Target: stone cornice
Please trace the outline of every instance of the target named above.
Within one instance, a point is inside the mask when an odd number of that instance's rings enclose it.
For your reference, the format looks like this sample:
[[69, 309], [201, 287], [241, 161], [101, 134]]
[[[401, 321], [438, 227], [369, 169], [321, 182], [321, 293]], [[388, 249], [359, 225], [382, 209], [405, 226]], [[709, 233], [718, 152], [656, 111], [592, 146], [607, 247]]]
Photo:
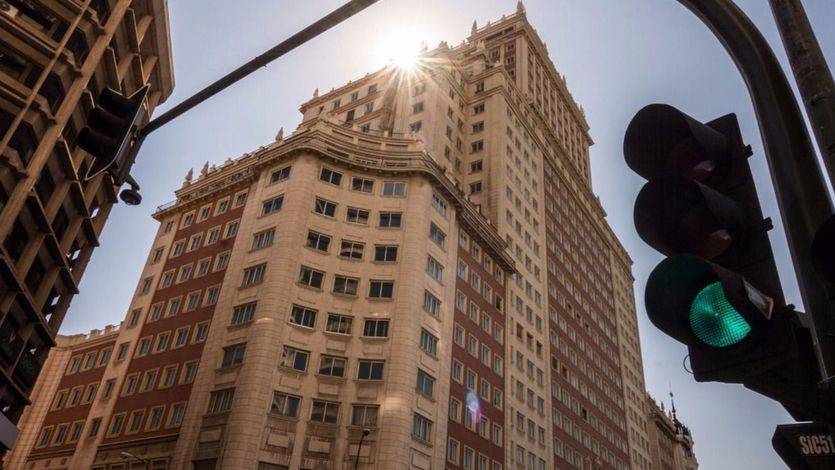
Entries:
[[[217, 192], [242, 183], [255, 181], [263, 170], [273, 167], [277, 161], [291, 157], [300, 152], [311, 152], [322, 158], [339, 165], [382, 174], [418, 174], [428, 178], [438, 190], [446, 196], [456, 209], [459, 221], [490, 255], [508, 271], [515, 272], [515, 263], [507, 251], [505, 242], [498, 234], [494, 226], [466, 198], [463, 192], [445, 176], [444, 171], [416, 140], [390, 137], [378, 137], [343, 127], [323, 119], [315, 119], [308, 122], [285, 141], [259, 149], [219, 168], [196, 182], [177, 191], [177, 200], [159, 208], [153, 216], [160, 221], [172, 212], [179, 212], [198, 205], [200, 201]], [[368, 142], [380, 144], [376, 149], [368, 146]], [[360, 139], [367, 145], [359, 145]]]

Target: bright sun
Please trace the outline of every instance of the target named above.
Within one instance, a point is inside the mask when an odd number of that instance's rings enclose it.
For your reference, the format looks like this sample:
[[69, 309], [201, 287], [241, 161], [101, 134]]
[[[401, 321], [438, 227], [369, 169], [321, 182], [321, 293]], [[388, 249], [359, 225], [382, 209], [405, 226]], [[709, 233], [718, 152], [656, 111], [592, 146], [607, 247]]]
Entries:
[[385, 40], [378, 43], [375, 56], [379, 57], [381, 61], [395, 66], [409, 72], [414, 71], [419, 60], [420, 52], [420, 40], [415, 35], [407, 34], [387, 34]]

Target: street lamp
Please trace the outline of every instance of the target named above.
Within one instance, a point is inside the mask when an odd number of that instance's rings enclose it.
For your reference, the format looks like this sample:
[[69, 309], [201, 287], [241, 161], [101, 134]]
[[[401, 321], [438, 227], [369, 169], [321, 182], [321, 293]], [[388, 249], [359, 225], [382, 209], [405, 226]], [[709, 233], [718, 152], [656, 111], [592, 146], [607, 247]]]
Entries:
[[120, 454], [122, 458], [129, 460], [136, 460], [142, 462], [146, 469], [150, 469], [150, 462], [146, 459], [138, 456], [132, 453], [126, 451], [122, 451]]
[[358, 470], [359, 459], [364, 439], [364, 438], [370, 434], [371, 430], [367, 428], [363, 429], [361, 438], [359, 442], [358, 448], [356, 456], [354, 470]]

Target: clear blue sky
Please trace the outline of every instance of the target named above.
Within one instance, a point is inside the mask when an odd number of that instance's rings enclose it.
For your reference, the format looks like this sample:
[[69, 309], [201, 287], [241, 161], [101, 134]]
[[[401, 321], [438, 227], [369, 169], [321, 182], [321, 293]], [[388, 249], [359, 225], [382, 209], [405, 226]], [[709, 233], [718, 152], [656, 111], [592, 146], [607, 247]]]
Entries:
[[[752, 108], [746, 90], [732, 62], [710, 32], [675, 0], [530, 0], [526, 2], [529, 18], [547, 45], [558, 70], [566, 76], [573, 95], [585, 109], [596, 144], [591, 149], [594, 187], [609, 215], [608, 220], [635, 261], [636, 292], [647, 388], [654, 396], [667, 400], [670, 387], [674, 390], [680, 418], [692, 428], [701, 469], [768, 469], [784, 467], [769, 444], [775, 424], [791, 421], [781, 407], [736, 385], [697, 384], [681, 365], [687, 349], [664, 336], [649, 323], [643, 308], [643, 288], [648, 274], [661, 258], [637, 237], [631, 219], [633, 200], [643, 182], [623, 164], [621, 145], [626, 124], [639, 108], [654, 101], [670, 103], [703, 121], [731, 112], [738, 113], [745, 139], [755, 148], [753, 164], [765, 212], [779, 225], [772, 235], [789, 302], [802, 305], [794, 281]], [[311, 96], [315, 87], [326, 90], [385, 65], [392, 44], [413, 44], [425, 38], [433, 48], [442, 38], [456, 44], [468, 34], [473, 18], [480, 24], [515, 10], [516, 0], [383, 0], [356, 18], [295, 51], [148, 137], [135, 170], [145, 202], [139, 207], [116, 206], [61, 332], [74, 333], [122, 321], [157, 227], [150, 215], [157, 205], [170, 200], [190, 167], [200, 168], [204, 161], [220, 162], [272, 141], [279, 127], [292, 131], [299, 121], [298, 105]], [[340, 5], [343, 0], [247, 0], [241, 3], [216, 0], [171, 0], [169, 4], [177, 87], [163, 110]], [[835, 5], [832, 0], [804, 0], [805, 5], [831, 67], [835, 65]], [[788, 65], [766, 0], [737, 1], [767, 37], [787, 69]]]

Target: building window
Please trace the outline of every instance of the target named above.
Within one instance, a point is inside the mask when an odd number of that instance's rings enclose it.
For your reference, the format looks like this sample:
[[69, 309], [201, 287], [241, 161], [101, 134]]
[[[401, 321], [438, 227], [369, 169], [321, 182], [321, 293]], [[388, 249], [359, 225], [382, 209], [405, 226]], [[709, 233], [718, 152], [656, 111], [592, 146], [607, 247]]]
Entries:
[[474, 142], [471, 145], [471, 153], [476, 153], [480, 152], [484, 150], [484, 142], [481, 140]]
[[480, 114], [484, 112], [485, 111], [485, 107], [484, 103], [480, 103], [480, 104], [474, 106], [473, 109], [473, 114]]
[[437, 227], [434, 223], [430, 223], [429, 238], [437, 245], [443, 249], [445, 241], [446, 234]]
[[152, 285], [153, 278], [152, 277], [148, 277], [143, 279], [140, 289], [140, 294], [146, 294], [150, 292]]
[[168, 366], [163, 369], [163, 374], [160, 385], [160, 388], [167, 388], [172, 386], [175, 384], [178, 370], [177, 364], [172, 366]]
[[326, 332], [347, 335], [351, 335], [353, 317], [331, 313], [328, 316], [326, 327]]
[[122, 432], [126, 415], [125, 413], [120, 413], [114, 415], [111, 420], [111, 424], [108, 430], [107, 435], [110, 437], [118, 435]]
[[427, 263], [426, 272], [434, 279], [439, 282], [442, 282], [443, 276], [443, 266], [436, 260], [432, 256], [428, 256]]
[[171, 256], [172, 258], [183, 254], [185, 247], [185, 240], [178, 240], [173, 244]]
[[142, 310], [141, 308], [137, 309], [132, 310], [130, 316], [129, 315], [128, 328], [133, 327], [137, 325], [139, 321], [141, 316]]
[[219, 296], [220, 288], [219, 286], [212, 286], [207, 289], [204, 301], [204, 306], [210, 306], [216, 304]]
[[242, 287], [247, 287], [262, 283], [263, 282], [266, 270], [266, 262], [252, 267], [246, 268], [243, 273]]
[[290, 316], [290, 323], [308, 328], [314, 328], [317, 311], [313, 309], [308, 308], [297, 305], [293, 305]]
[[413, 417], [413, 426], [412, 435], [417, 439], [426, 442], [431, 442], [432, 421], [425, 417], [417, 413], [415, 413]]
[[191, 361], [185, 363], [183, 367], [183, 371], [180, 384], [192, 383], [196, 376], [198, 365], [198, 361]]
[[122, 396], [126, 396], [131, 395], [135, 393], [138, 387], [139, 381], [139, 374], [137, 373], [127, 375], [123, 388]]
[[347, 359], [343, 357], [325, 355], [321, 355], [320, 361], [320, 365], [318, 373], [320, 375], [336, 377], [344, 377], [346, 367]]
[[215, 266], [214, 271], [219, 271], [227, 268], [231, 253], [227, 251], [219, 254], [216, 259], [216, 263]]
[[351, 277], [336, 275], [334, 279], [333, 293], [353, 296], [357, 295], [358, 289], [359, 279]]
[[330, 184], [338, 186], [341, 185], [342, 174], [333, 170], [326, 168], [322, 168], [320, 175], [320, 180]]
[[211, 392], [208, 405], [207, 414], [216, 414], [230, 411], [233, 403], [235, 388], [225, 388], [227, 389], [218, 390]]
[[388, 319], [365, 319], [363, 331], [363, 337], [380, 337], [384, 338], [388, 337], [389, 321]]
[[381, 262], [396, 262], [397, 258], [398, 246], [394, 245], [375, 245], [375, 254], [374, 261]]
[[195, 330], [194, 338], [193, 343], [197, 343], [205, 341], [208, 335], [209, 326], [209, 322], [204, 322], [196, 325]]
[[412, 106], [412, 112], [413, 114], [417, 114], [423, 111], [424, 109], [424, 104], [421, 100], [421, 102], [414, 103]]
[[338, 420], [339, 408], [339, 403], [313, 399], [312, 404], [310, 421], [328, 424], [336, 424]]
[[90, 429], [88, 433], [88, 438], [92, 438], [97, 436], [101, 426], [102, 418], [98, 417], [99, 418], [94, 418], [91, 422]]
[[301, 266], [300, 270], [299, 283], [305, 286], [310, 287], [316, 289], [321, 289], [323, 282], [324, 277], [324, 273], [305, 266]]
[[171, 270], [163, 273], [161, 282], [160, 283], [160, 289], [166, 288], [172, 285], [174, 280], [175, 274], [175, 270]]
[[219, 226], [209, 230], [206, 244], [209, 245], [213, 244], [219, 241], [221, 233], [221, 229]]
[[280, 195], [265, 201], [262, 204], [262, 216], [274, 213], [280, 211], [283, 205], [284, 195]]
[[154, 348], [154, 353], [162, 352], [167, 350], [169, 344], [170, 336], [170, 332], [166, 331], [158, 334], [156, 344]]
[[233, 308], [233, 312], [231, 324], [236, 325], [247, 323], [253, 320], [257, 302], [250, 302], [248, 303], [236, 306]]
[[179, 426], [182, 422], [185, 413], [186, 405], [185, 403], [177, 403], [177, 404], [172, 405], [168, 420], [167, 428]]
[[301, 398], [298, 396], [292, 395], [277, 391], [275, 391], [273, 397], [270, 409], [271, 413], [287, 417], [297, 417]]
[[239, 223], [240, 222], [236, 220], [228, 223], [226, 225], [224, 236], [224, 238], [229, 238], [234, 237], [237, 233]]
[[382, 228], [397, 228], [401, 227], [402, 219], [402, 214], [394, 212], [380, 212], [379, 216], [380, 220], [379, 226]]
[[384, 182], [383, 191], [383, 196], [401, 197], [405, 196], [406, 188], [406, 184], [403, 182]]
[[198, 249], [202, 246], [203, 237], [203, 233], [199, 233], [192, 236], [189, 241], [188, 252], [194, 251]]
[[243, 192], [239, 193], [235, 196], [234, 207], [238, 207], [243, 206], [246, 202], [247, 197], [247, 193], [246, 192]]
[[368, 210], [356, 208], [348, 207], [346, 214], [346, 221], [349, 222], [358, 224], [367, 225], [370, 216], [370, 212]]
[[433, 208], [440, 214], [446, 218], [447, 212], [447, 204], [441, 197], [434, 193], [433, 193], [432, 197], [432, 201], [431, 203]]
[[424, 329], [422, 329], [420, 335], [420, 339], [419, 344], [421, 349], [432, 356], [437, 356], [437, 348], [438, 338]]
[[474, 134], [479, 133], [484, 131], [484, 123], [485, 122], [481, 121], [472, 125], [472, 133]]
[[342, 257], [359, 260], [363, 258], [364, 243], [359, 242], [355, 242], [347, 240], [342, 240], [341, 244], [340, 255]]
[[314, 211], [319, 214], [329, 217], [334, 217], [337, 205], [334, 203], [318, 197], [315, 200], [315, 206]]
[[164, 252], [164, 248], [157, 248], [154, 252], [153, 254], [151, 263], [155, 263], [160, 261], [162, 258]]
[[357, 379], [361, 380], [378, 381], [383, 379], [384, 361], [368, 360], [359, 359]]
[[252, 250], [256, 250], [264, 248], [270, 246], [274, 243], [275, 233], [275, 229], [270, 229], [258, 233], [253, 236]]
[[476, 160], [478, 161], [471, 162], [470, 165], [470, 173], [477, 173], [483, 171], [483, 160]]
[[276, 183], [288, 179], [292, 168], [288, 166], [275, 171], [270, 175], [270, 183]]
[[351, 425], [363, 428], [376, 428], [379, 409], [379, 405], [353, 405], [351, 417]]
[[458, 441], [450, 437], [448, 440], [447, 451], [447, 460], [454, 465], [458, 465], [460, 460], [460, 445]]
[[330, 236], [319, 233], [313, 231], [309, 231], [307, 238], [307, 246], [316, 250], [324, 252], [327, 252], [330, 244], [331, 238]]
[[234, 345], [223, 348], [223, 355], [221, 367], [229, 367], [242, 364], [246, 348], [246, 344], [244, 343]]
[[284, 346], [280, 366], [296, 370], [302, 372], [306, 371], [308, 361], [310, 353], [306, 351], [299, 350], [288, 346]]
[[223, 214], [227, 212], [229, 208], [229, 199], [227, 198], [223, 198], [225, 199], [220, 200], [217, 205], [216, 212], [217, 215]]
[[138, 346], [137, 348], [136, 357], [143, 357], [147, 355], [150, 351], [151, 347], [151, 337], [146, 337], [139, 340]]
[[352, 177], [352, 190], [367, 193], [373, 193], [373, 188], [374, 182], [373, 180], [357, 177]]
[[433, 397], [434, 391], [435, 378], [430, 375], [421, 369], [418, 369], [416, 387], [419, 392], [428, 397]]
[[118, 349], [117, 352], [117, 356], [115, 360], [120, 361], [124, 360], [127, 354], [129, 343], [125, 342], [120, 344]]
[[144, 410], [136, 410], [131, 413], [128, 428], [125, 434], [130, 434], [138, 432], [141, 428], [144, 417]]
[[189, 294], [186, 298], [186, 303], [185, 310], [186, 312], [194, 310], [199, 306], [200, 292], [196, 291]]
[[423, 309], [427, 312], [435, 316], [439, 316], [440, 304], [440, 300], [436, 297], [427, 291], [425, 291], [424, 294]]
[[373, 280], [370, 282], [369, 295], [370, 298], [377, 298], [388, 299], [393, 298], [394, 281], [383, 281]]
[[477, 182], [470, 183], [469, 186], [469, 193], [472, 194], [477, 194], [482, 192], [482, 182], [480, 181], [475, 181]]
[[152, 408], [149, 415], [148, 422], [146, 426], [146, 431], [155, 431], [161, 427], [164, 414], [164, 406], [158, 406]]

